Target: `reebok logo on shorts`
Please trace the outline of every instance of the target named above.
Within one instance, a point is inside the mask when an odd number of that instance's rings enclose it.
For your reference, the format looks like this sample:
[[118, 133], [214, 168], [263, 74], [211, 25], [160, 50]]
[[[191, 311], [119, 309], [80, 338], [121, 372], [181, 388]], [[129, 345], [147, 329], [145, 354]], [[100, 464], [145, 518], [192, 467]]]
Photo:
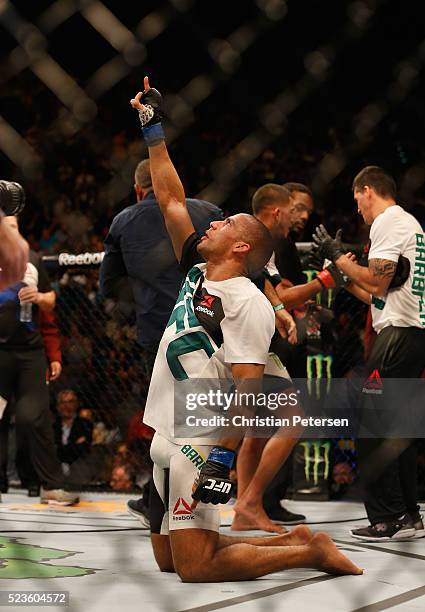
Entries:
[[383, 394], [383, 384], [378, 370], [375, 368], [368, 378], [364, 386], [362, 392], [370, 394]]
[[191, 509], [188, 503], [181, 497], [179, 497], [175, 504], [173, 511], [173, 520], [192, 520], [195, 518]]

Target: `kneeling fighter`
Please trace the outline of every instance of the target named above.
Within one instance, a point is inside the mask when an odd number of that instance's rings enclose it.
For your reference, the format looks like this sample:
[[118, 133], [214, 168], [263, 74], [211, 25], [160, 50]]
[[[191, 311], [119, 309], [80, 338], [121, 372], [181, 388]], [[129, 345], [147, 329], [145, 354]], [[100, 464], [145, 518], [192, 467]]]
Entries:
[[[223, 221], [214, 222], [201, 239], [197, 237], [186, 209], [184, 189], [166, 150], [161, 122], [161, 96], [144, 77], [144, 92], [139, 92], [131, 103], [139, 112], [145, 140], [149, 148], [153, 185], [177, 257], [187, 274], [168, 326], [162, 338], [153, 371], [145, 413], [145, 422], [156, 429], [151, 451], [154, 467], [154, 489], [151, 501], [152, 543], [155, 557], [162, 571], [176, 571], [184, 582], [209, 582], [250, 579], [287, 568], [310, 567], [337, 574], [362, 574], [361, 570], [342, 554], [326, 534], [313, 535], [305, 526], [298, 526], [290, 533], [268, 538], [235, 538], [219, 536], [219, 510], [213, 506], [199, 503], [195, 510], [190, 509], [193, 482], [198, 470], [173, 434], [174, 385], [188, 378], [234, 378], [237, 389], [242, 388], [247, 379], [261, 381], [271, 339], [274, 332], [274, 313], [267, 299], [247, 278], [263, 267], [270, 257], [272, 248], [269, 233], [263, 224], [250, 215], [238, 214]], [[208, 474], [214, 473], [223, 483], [228, 475], [235, 453], [227, 448], [206, 444], [206, 439], [183, 441], [196, 447], [209, 469], [202, 469], [198, 487], [208, 486]], [[212, 315], [201, 323], [194, 314], [201, 301], [209, 302]], [[198, 265], [198, 252], [206, 262]]]

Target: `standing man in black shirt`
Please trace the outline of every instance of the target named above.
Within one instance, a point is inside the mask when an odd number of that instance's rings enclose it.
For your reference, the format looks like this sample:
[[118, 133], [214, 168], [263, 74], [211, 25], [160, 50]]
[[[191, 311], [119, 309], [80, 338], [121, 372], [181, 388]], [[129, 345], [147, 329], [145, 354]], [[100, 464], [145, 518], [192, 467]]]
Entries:
[[281, 277], [288, 280], [294, 285], [299, 285], [306, 282], [306, 277], [303, 271], [299, 255], [296, 246], [294, 236], [298, 236], [302, 235], [314, 210], [314, 206], [313, 195], [309, 187], [301, 183], [291, 182], [283, 183], [283, 187], [289, 191], [293, 200], [293, 212], [294, 218], [290, 228], [290, 233], [280, 242], [279, 249], [276, 250], [276, 264], [279, 270]]
[[[290, 230], [300, 230], [306, 223], [309, 208], [302, 202], [312, 198], [307, 192], [290, 192], [287, 188], [276, 184], [268, 183], [258, 188], [252, 199], [252, 209], [254, 214], [269, 230], [273, 240], [273, 255], [266, 267], [269, 274], [278, 291], [278, 295], [286, 309], [303, 306], [307, 300], [313, 298], [325, 287], [335, 287], [341, 276], [335, 268], [320, 272], [315, 279], [306, 284], [296, 246], [289, 234]], [[282, 507], [280, 503], [288, 484], [291, 461], [286, 461], [269, 485], [263, 498], [264, 509], [271, 520], [285, 524], [295, 524], [305, 521], [305, 515], [293, 513]], [[270, 348], [277, 354], [288, 370], [290, 375], [295, 378], [302, 378], [305, 369], [306, 357], [305, 347], [289, 343], [278, 334], [275, 334]], [[261, 440], [249, 436], [244, 442], [254, 453], [256, 446], [261, 445]], [[288, 273], [293, 281], [301, 281], [296, 286], [286, 276]], [[296, 441], [287, 438], [288, 446]], [[298, 189], [304, 188], [301, 184]]]
[[[56, 298], [41, 260], [37, 254], [31, 251], [24, 278], [14, 285], [0, 292], [0, 406], [2, 414], [11, 398], [15, 398], [17, 434], [20, 439], [17, 445], [28, 444], [31, 460], [42, 485], [41, 494], [41, 502], [61, 505], [70, 505], [78, 502], [78, 497], [61, 489], [62, 475], [60, 463], [57, 457], [53, 434], [52, 419], [49, 408], [49, 398], [46, 377], [47, 365], [42, 337], [39, 330], [39, 310], [53, 310]], [[3, 219], [15, 231], [19, 230], [16, 217], [10, 216]], [[6, 426], [7, 421], [0, 421], [0, 427]]]

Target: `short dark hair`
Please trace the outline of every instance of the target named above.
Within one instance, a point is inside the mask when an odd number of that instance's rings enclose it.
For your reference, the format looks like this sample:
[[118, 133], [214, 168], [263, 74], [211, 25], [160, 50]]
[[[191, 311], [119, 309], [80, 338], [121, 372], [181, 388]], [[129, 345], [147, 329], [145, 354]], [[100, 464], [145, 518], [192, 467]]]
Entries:
[[248, 254], [247, 259], [248, 274], [252, 278], [256, 277], [261, 270], [268, 262], [272, 256], [273, 248], [272, 237], [267, 227], [258, 219], [251, 215], [244, 216], [244, 240], [250, 243], [251, 249]]
[[352, 186], [353, 192], [357, 190], [362, 191], [366, 185], [373, 189], [380, 197], [395, 199], [397, 195], [397, 189], [395, 181], [392, 176], [387, 173], [384, 169], [378, 166], [367, 166], [357, 174], [353, 181]]
[[313, 199], [313, 194], [310, 188], [304, 184], [296, 182], [287, 182], [283, 184], [284, 189], [285, 188], [292, 194], [295, 192], [299, 192], [304, 193], [308, 195]]
[[262, 211], [266, 208], [282, 202], [285, 204], [289, 204], [291, 196], [289, 191], [280, 185], [272, 183], [268, 183], [257, 189], [252, 198], [252, 208], [254, 215], [255, 215]]
[[150, 159], [145, 159], [140, 162], [137, 166], [135, 170], [135, 183], [141, 187], [141, 188], [146, 189], [152, 187], [152, 183], [150, 167]]
[[65, 388], [58, 392], [56, 399], [58, 403], [60, 403], [59, 402], [63, 396], [68, 395], [73, 395], [76, 401], [79, 401], [78, 394], [74, 390], [69, 388]]

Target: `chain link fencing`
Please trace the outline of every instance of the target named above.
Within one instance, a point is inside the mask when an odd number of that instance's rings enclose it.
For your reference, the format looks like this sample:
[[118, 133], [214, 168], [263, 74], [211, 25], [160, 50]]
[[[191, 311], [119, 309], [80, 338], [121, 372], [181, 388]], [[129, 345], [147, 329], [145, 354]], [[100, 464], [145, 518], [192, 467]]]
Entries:
[[[151, 468], [149, 450], [152, 431], [141, 423], [141, 419], [146, 399], [153, 357], [141, 349], [136, 340], [135, 318], [131, 292], [123, 290], [117, 300], [103, 299], [99, 291], [99, 265], [103, 254], [91, 254], [77, 256], [57, 255], [44, 257], [57, 297], [56, 316], [60, 332], [63, 358], [63, 371], [59, 380], [51, 385], [51, 406], [55, 411], [58, 393], [63, 390], [72, 390], [78, 395], [79, 415], [91, 421], [93, 428], [93, 439], [88, 456], [78, 459], [65, 470], [68, 485], [72, 488], [129, 491], [141, 489], [150, 476]], [[303, 333], [307, 354], [306, 373], [311, 393], [315, 393], [318, 384], [322, 390], [324, 379], [349, 376], [364, 364], [364, 336], [367, 308], [345, 291], [327, 290], [317, 295], [315, 302], [296, 312], [297, 322]], [[357, 477], [355, 442], [348, 438], [316, 441], [301, 440], [294, 453], [294, 491], [313, 493], [325, 498], [342, 496]], [[307, 270], [307, 280], [314, 278], [316, 271]]]
[[[130, 295], [116, 301], [102, 299], [99, 290], [99, 265], [56, 266], [61, 256], [45, 257], [57, 296], [56, 316], [61, 338], [63, 369], [60, 379], [50, 385], [52, 410], [56, 410], [58, 394], [65, 390], [70, 390], [77, 394], [79, 415], [91, 422], [93, 429], [92, 441], [89, 453], [63, 468], [69, 488], [127, 491], [141, 489], [150, 478], [151, 466], [149, 451], [153, 431], [142, 423], [142, 416], [147, 394], [152, 357], [141, 349], [136, 340], [134, 311]], [[93, 256], [102, 254], [87, 254], [86, 261], [93, 261]]]

